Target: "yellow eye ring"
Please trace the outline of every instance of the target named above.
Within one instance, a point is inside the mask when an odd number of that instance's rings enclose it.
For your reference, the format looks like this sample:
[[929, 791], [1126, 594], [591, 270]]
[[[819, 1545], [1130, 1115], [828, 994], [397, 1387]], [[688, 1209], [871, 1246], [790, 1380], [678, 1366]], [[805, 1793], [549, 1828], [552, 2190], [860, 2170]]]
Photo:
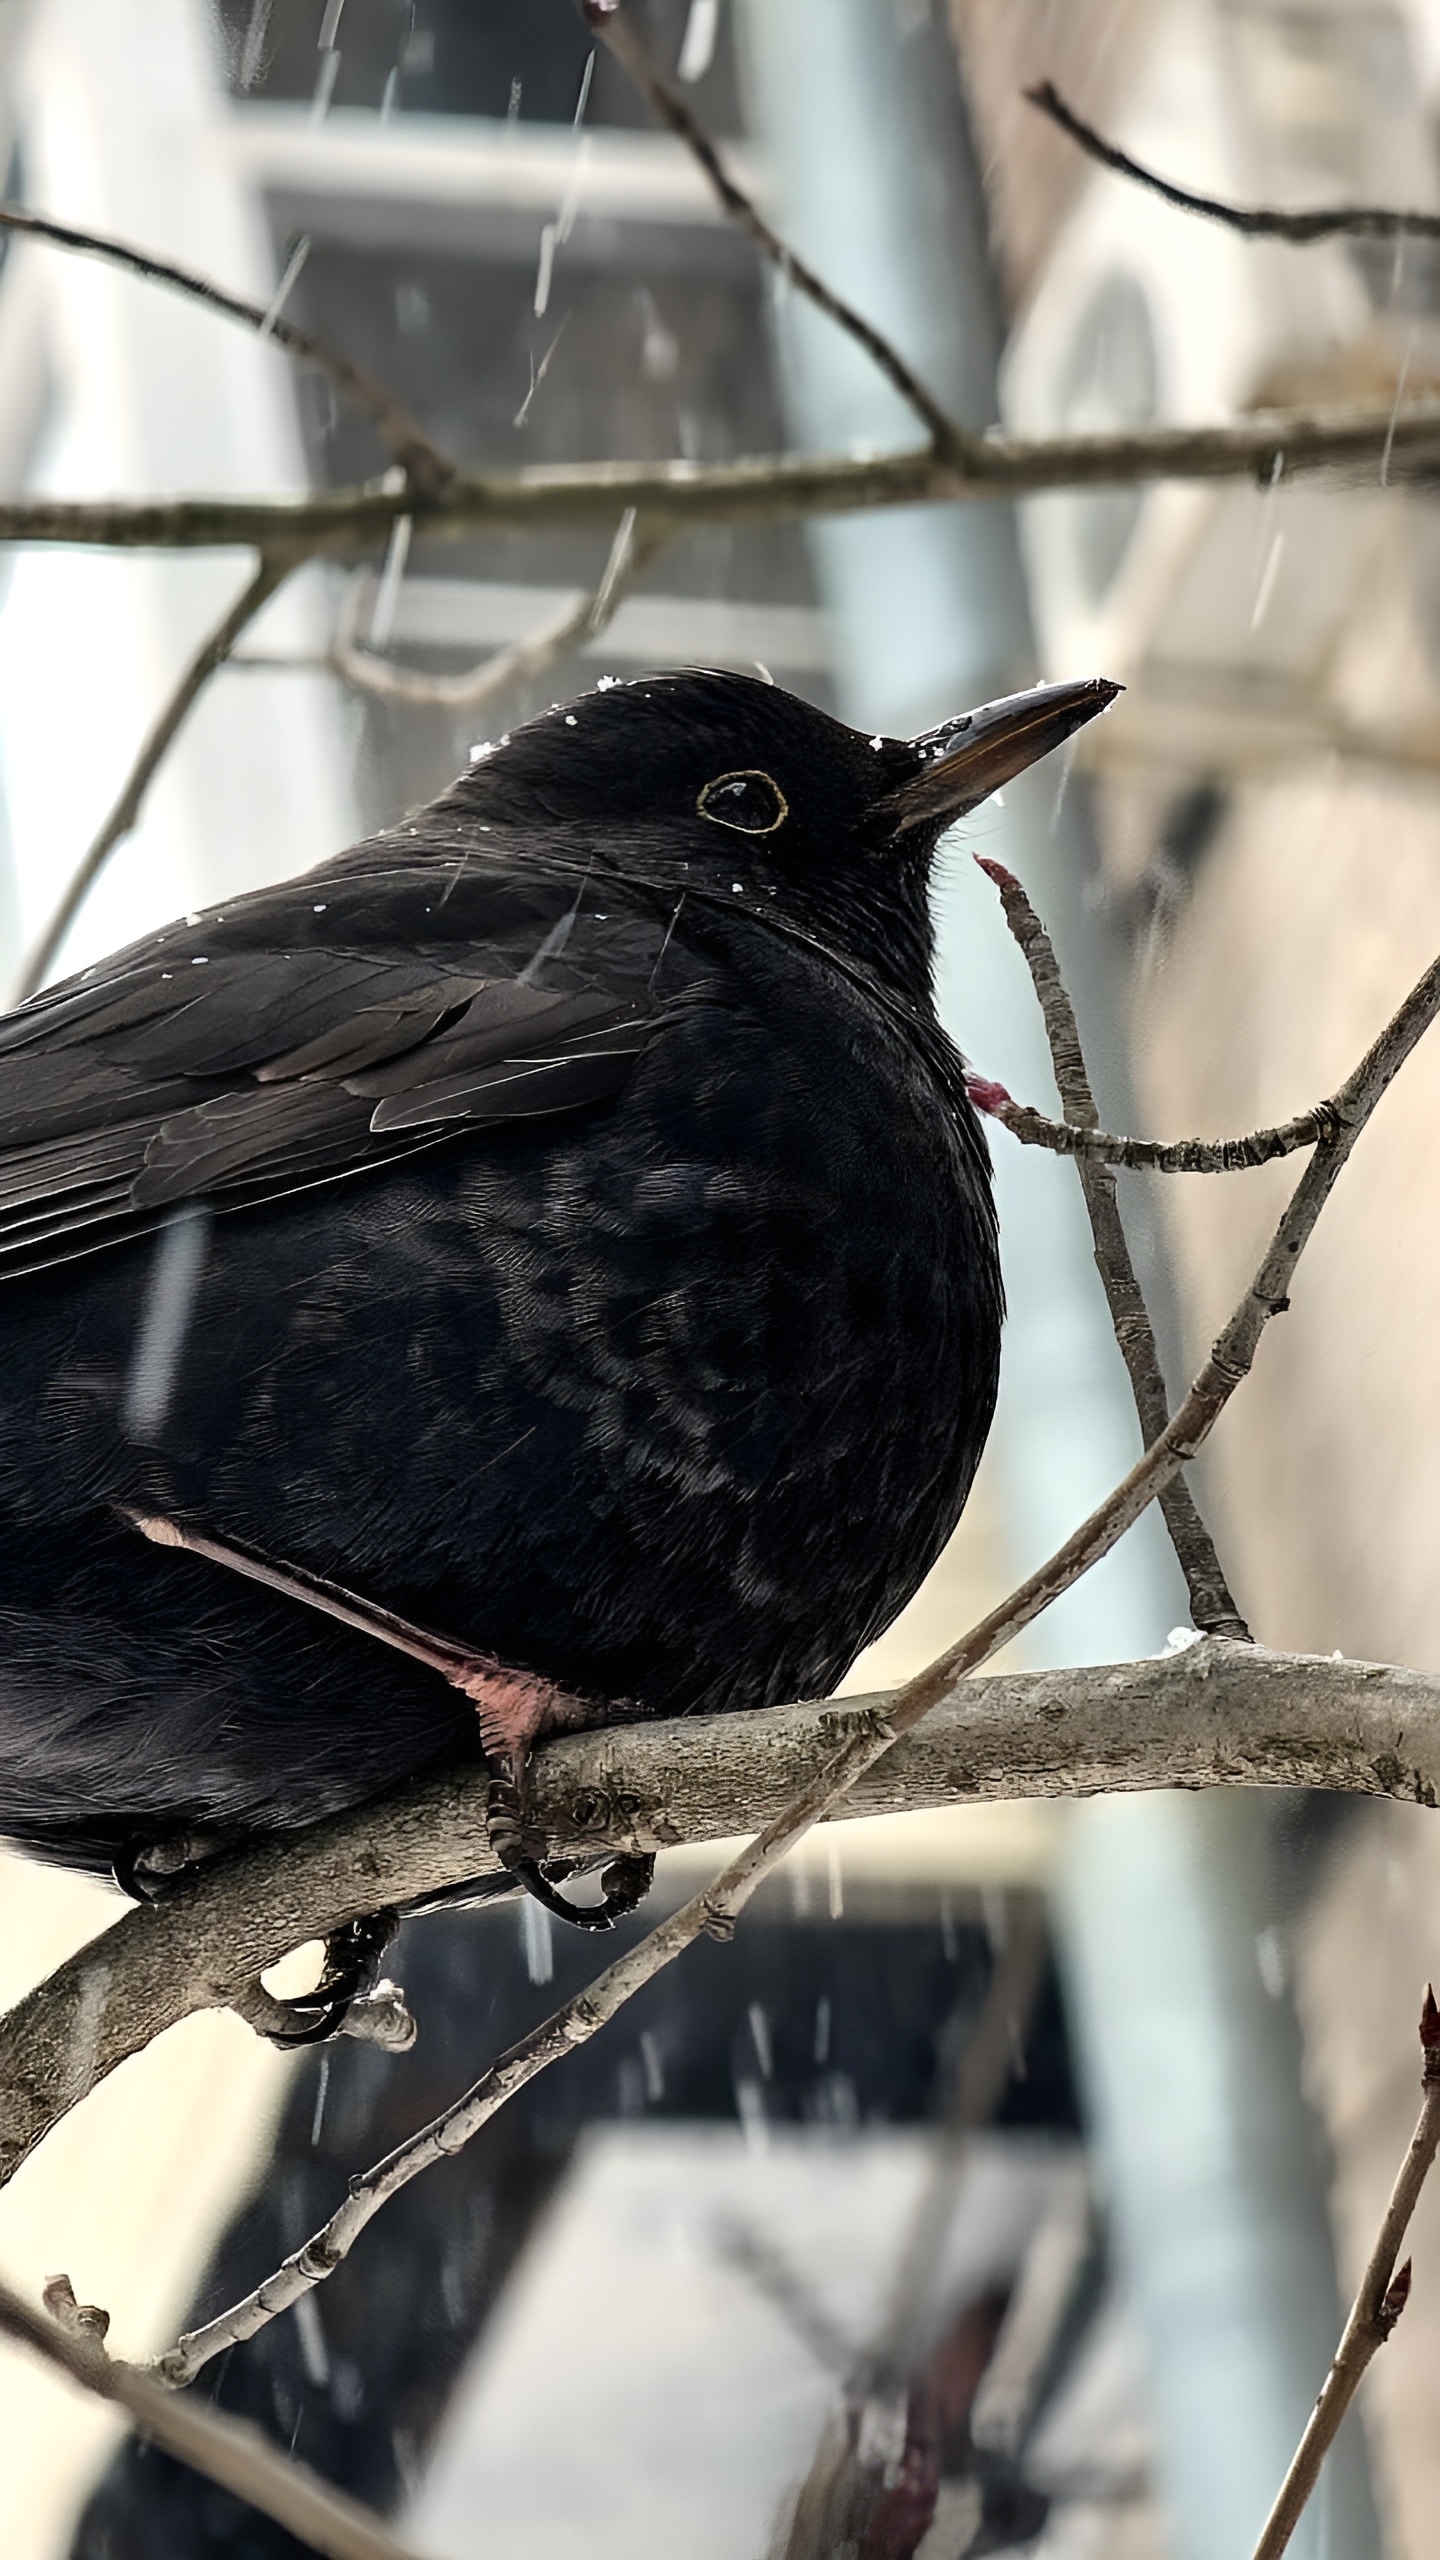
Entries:
[[[789, 815], [788, 802], [772, 777], [760, 769], [741, 769], [713, 777], [699, 793], [696, 803], [697, 813], [732, 831], [753, 836], [764, 836], [776, 831]], [[764, 823], [754, 823], [741, 816], [731, 816], [711, 805], [712, 795], [729, 793], [737, 806], [744, 806], [746, 786], [760, 785], [772, 800], [774, 812]]]

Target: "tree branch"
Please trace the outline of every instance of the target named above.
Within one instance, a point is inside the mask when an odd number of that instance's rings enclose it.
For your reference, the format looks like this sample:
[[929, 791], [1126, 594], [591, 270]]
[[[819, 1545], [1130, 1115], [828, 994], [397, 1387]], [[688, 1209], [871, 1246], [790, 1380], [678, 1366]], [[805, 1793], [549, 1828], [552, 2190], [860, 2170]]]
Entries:
[[1092, 159], [1161, 198], [1175, 208], [1216, 222], [1247, 237], [1277, 239], [1299, 245], [1343, 235], [1389, 240], [1407, 237], [1440, 238], [1440, 213], [1351, 204], [1291, 213], [1270, 207], [1242, 207], [1183, 188], [1147, 167], [1107, 140], [1070, 107], [1049, 80], [1023, 92], [1026, 99], [1078, 145]]
[[1317, 1143], [1333, 1127], [1335, 1104], [1325, 1100], [1286, 1123], [1228, 1140], [1184, 1139], [1166, 1142], [1116, 1135], [1055, 1120], [1031, 1106], [1016, 1102], [1003, 1085], [973, 1073], [967, 1079], [967, 1090], [976, 1107], [995, 1119], [1023, 1144], [1041, 1146], [1057, 1154], [1121, 1168], [1177, 1173], [1225, 1173], [1257, 1167]]
[[115, 850], [134, 828], [151, 782], [208, 680], [228, 657], [240, 636], [297, 564], [293, 555], [263, 552], [249, 582], [186, 666], [171, 696], [146, 737], [120, 795], [66, 887], [47, 925], [23, 962], [11, 1002], [22, 1003], [40, 988], [89, 894]]
[[57, 2367], [77, 2384], [121, 2409], [142, 2436], [267, 2515], [327, 2560], [413, 2560], [413, 2554], [358, 2502], [323, 2481], [305, 2465], [276, 2451], [252, 2425], [177, 2398], [143, 2371], [107, 2356], [103, 2345], [104, 2317], [76, 2305], [66, 2278], [46, 2286], [47, 2303], [66, 2318], [38, 2311], [0, 2280], [0, 2331]]
[[514, 473], [457, 473], [442, 499], [426, 499], [376, 483], [270, 498], [67, 499], [35, 494], [0, 501], [0, 540], [117, 548], [180, 549], [288, 546], [305, 555], [358, 556], [384, 543], [396, 516], [411, 514], [426, 537], [456, 538], [493, 525], [516, 531], [609, 526], [628, 505], [671, 534], [704, 523], [756, 522], [919, 504], [969, 502], [1062, 489], [1141, 484], [1159, 480], [1268, 479], [1278, 457], [1288, 477], [1318, 469], [1377, 473], [1389, 437], [1392, 461], [1432, 471], [1440, 461], [1440, 401], [1424, 398], [1401, 408], [1371, 404], [1261, 412], [1229, 423], [1029, 439], [987, 434], [954, 460], [924, 446], [879, 454], [745, 456], [726, 462], [632, 461], [532, 465]]
[[1281, 2560], [1319, 2475], [1321, 2464], [1370, 2362], [1393, 2331], [1410, 2295], [1411, 2261], [1394, 2273], [1399, 2248], [1440, 2143], [1440, 2015], [1432, 1989], [1427, 1989], [1419, 2026], [1423, 2057], [1421, 2113], [1332, 2365], [1255, 2552], [1254, 2560]]
[[[1076, 1165], [1090, 1221], [1096, 1260], [1118, 1346], [1127, 1369], [1143, 1442], [1158, 1441], [1168, 1422], [1169, 1408], [1155, 1339], [1120, 1215], [1114, 1171], [1094, 1156], [1076, 1155]], [[1026, 961], [1041, 1008], [1066, 1125], [1094, 1132], [1099, 1117], [1085, 1066], [1077, 1022], [1049, 936], [1017, 878], [998, 861], [976, 855], [978, 865], [999, 889], [1006, 922]], [[1182, 1475], [1178, 1473], [1158, 1498], [1187, 1589], [1194, 1623], [1206, 1632], [1249, 1641], [1249, 1630], [1234, 1601], [1213, 1543]]]
[[569, 606], [542, 631], [499, 649], [473, 667], [456, 675], [429, 675], [378, 656], [358, 644], [359, 617], [366, 599], [362, 580], [355, 582], [337, 630], [330, 663], [346, 682], [377, 697], [418, 705], [474, 710], [494, 700], [513, 685], [542, 673], [572, 646], [602, 633], [636, 578], [662, 550], [664, 538], [646, 531], [637, 535], [637, 511], [628, 507], [622, 516], [598, 587]]
[[455, 475], [455, 465], [430, 439], [388, 387], [364, 368], [324, 346], [308, 332], [282, 317], [277, 300], [268, 307], [234, 294], [201, 275], [115, 239], [51, 219], [16, 205], [0, 205], [0, 227], [119, 267], [195, 301], [214, 313], [237, 321], [322, 371], [353, 407], [370, 419], [414, 490], [439, 499]]
[[[1301, 1786], [1440, 1802], [1440, 1675], [1206, 1641], [1154, 1661], [956, 1681], [923, 1727], [857, 1785], [838, 1819], [962, 1804], [1206, 1784]], [[484, 1843], [485, 1772], [480, 1765], [439, 1772], [356, 1811], [210, 1864], [163, 1901], [128, 1910], [0, 2019], [0, 2184], [116, 2065], [198, 2010], [244, 2004], [251, 1983], [296, 1945], [366, 1915], [498, 1870]], [[883, 1698], [642, 1724], [559, 1738], [537, 1749], [529, 1788], [534, 1817], [560, 1854], [589, 1857], [607, 1848], [641, 1852], [717, 1840], [767, 1822], [827, 1758], [837, 1717], [890, 1704]]]
[[933, 452], [954, 457], [968, 452], [977, 440], [963, 433], [887, 338], [836, 292], [778, 236], [725, 168], [716, 149], [681, 98], [662, 79], [639, 37], [621, 13], [619, 0], [580, 0], [582, 17], [626, 71], [659, 118], [695, 158], [728, 216], [784, 279], [856, 341], [927, 428]]

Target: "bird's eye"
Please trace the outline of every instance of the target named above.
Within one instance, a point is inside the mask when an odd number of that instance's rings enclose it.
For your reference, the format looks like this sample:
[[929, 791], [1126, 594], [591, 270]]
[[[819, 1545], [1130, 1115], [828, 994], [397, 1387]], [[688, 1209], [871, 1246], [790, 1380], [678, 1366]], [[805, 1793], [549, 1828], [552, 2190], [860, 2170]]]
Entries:
[[749, 835], [766, 835], [777, 830], [788, 816], [788, 805], [782, 792], [770, 776], [759, 770], [744, 770], [723, 774], [710, 781], [701, 791], [696, 802], [698, 813], [725, 827]]

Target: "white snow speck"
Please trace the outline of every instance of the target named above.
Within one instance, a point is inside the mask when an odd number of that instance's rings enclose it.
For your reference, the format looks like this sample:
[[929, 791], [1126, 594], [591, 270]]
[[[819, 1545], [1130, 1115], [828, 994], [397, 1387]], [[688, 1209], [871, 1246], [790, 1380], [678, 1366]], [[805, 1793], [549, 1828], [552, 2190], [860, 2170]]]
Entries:
[[879, 752], [883, 749], [884, 741], [882, 736], [876, 735], [871, 738], [869, 742], [873, 751]]
[[732, 883], [732, 894], [744, 894], [744, 884], [737, 881]]
[[184, 919], [186, 925], [192, 927], [197, 926], [201, 919], [200, 912], [188, 912]]
[[206, 955], [192, 956], [191, 966], [202, 966], [208, 964]]
[[565, 717], [565, 725], [573, 727], [578, 725], [576, 715], [568, 713]]
[[327, 911], [324, 903], [314, 904], [313, 911], [317, 914], [321, 914]]

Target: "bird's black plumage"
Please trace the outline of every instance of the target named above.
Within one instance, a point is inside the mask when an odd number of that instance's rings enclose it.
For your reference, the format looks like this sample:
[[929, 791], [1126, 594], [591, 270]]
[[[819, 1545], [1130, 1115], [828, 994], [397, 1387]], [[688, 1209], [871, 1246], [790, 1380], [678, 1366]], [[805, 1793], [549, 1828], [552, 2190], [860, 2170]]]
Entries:
[[147, 1546], [119, 1514], [128, 1505], [290, 1560], [557, 1684], [598, 1717], [736, 1710], [827, 1690], [914, 1590], [959, 1516], [994, 1407], [1001, 1307], [987, 1154], [932, 1000], [927, 874], [945, 812], [923, 800], [934, 743], [866, 739], [757, 680], [688, 674], [602, 689], [502, 740], [433, 806], [296, 881], [176, 925], [39, 997], [0, 1025], [0, 1832], [57, 1857], [98, 1864], [171, 1830], [242, 1834], [303, 1824], [475, 1743], [473, 1710], [430, 1672], [192, 1556]]

